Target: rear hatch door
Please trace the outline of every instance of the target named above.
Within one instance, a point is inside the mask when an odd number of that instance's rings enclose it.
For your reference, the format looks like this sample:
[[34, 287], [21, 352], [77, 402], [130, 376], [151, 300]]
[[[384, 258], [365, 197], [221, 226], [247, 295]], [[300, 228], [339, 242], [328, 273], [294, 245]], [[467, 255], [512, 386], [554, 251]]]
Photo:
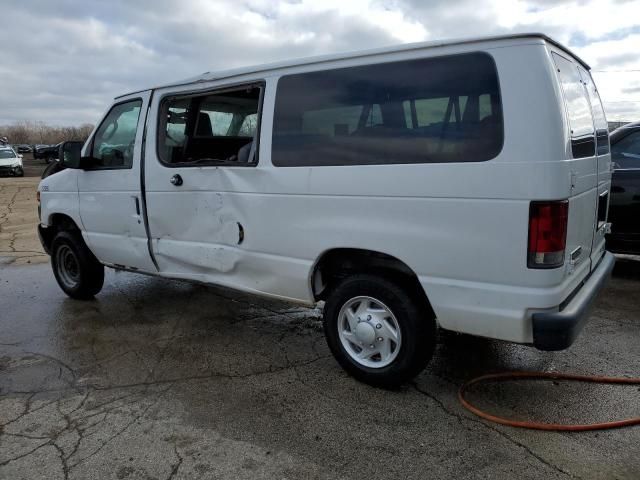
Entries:
[[[569, 216], [567, 228], [567, 246], [566, 257], [568, 265], [567, 274], [578, 268], [586, 268], [586, 274], [594, 267], [592, 260], [600, 247], [600, 239], [597, 235], [598, 225], [597, 210], [600, 190], [609, 191], [600, 184], [600, 162], [596, 147], [596, 131], [593, 108], [589, 90], [594, 90], [593, 96], [597, 94], [589, 73], [577, 62], [563, 54], [551, 52], [562, 90], [568, 123], [569, 137], [568, 159], [569, 165]], [[598, 111], [596, 116], [603, 119], [606, 133], [606, 122], [604, 112]], [[608, 151], [609, 142], [608, 135], [600, 141], [605, 143]], [[599, 105], [599, 97], [594, 97]], [[603, 159], [603, 169], [607, 159]], [[606, 216], [606, 205], [603, 210]], [[605, 202], [609, 198], [605, 195]], [[586, 262], [589, 266], [583, 267]]]

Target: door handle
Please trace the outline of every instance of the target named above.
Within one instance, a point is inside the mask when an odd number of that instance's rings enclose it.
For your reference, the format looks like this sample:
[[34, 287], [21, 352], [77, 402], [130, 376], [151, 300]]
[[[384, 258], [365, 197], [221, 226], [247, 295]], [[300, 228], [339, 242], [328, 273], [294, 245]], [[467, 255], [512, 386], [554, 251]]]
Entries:
[[139, 215], [140, 215], [140, 205], [139, 200], [137, 196], [135, 196], [133, 197], [135, 202], [136, 214]]
[[170, 183], [175, 186], [181, 186], [183, 183], [182, 177], [178, 174], [176, 174], [172, 176], [170, 180]]

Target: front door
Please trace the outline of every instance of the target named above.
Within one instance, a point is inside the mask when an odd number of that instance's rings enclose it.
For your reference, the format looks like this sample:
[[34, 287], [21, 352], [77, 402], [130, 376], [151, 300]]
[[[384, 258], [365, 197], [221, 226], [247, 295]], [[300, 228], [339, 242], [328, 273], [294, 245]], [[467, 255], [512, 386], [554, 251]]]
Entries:
[[86, 240], [92, 251], [101, 262], [151, 272], [156, 271], [149, 253], [146, 232], [141, 209], [141, 190], [140, 161], [144, 124], [149, 98], [149, 91], [125, 97], [111, 108], [95, 132], [93, 137], [83, 153], [85, 157], [93, 157], [88, 168], [78, 171], [78, 182], [80, 213]]

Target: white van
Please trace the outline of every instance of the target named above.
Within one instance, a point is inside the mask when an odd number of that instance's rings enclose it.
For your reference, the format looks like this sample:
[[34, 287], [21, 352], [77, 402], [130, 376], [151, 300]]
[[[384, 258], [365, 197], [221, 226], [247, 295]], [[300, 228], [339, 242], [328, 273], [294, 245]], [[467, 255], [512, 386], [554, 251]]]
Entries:
[[437, 328], [528, 344], [544, 350], [564, 349], [572, 343], [587, 316], [587, 310], [613, 268], [614, 257], [604, 250], [611, 173], [608, 134], [604, 112], [587, 63], [541, 33], [410, 45], [214, 73], [118, 97], [83, 147], [68, 141], [60, 149], [66, 169], [41, 181], [41, 237], [60, 287], [71, 297], [85, 299], [100, 292], [105, 267], [203, 282], [309, 305], [324, 301], [324, 324], [328, 344], [340, 364], [356, 378], [375, 385], [394, 386], [421, 372], [433, 354]]

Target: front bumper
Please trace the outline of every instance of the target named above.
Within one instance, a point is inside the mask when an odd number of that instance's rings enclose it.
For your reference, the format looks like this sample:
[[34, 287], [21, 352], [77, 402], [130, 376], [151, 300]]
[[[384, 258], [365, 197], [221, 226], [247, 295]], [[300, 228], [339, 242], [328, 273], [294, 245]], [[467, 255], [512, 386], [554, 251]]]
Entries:
[[12, 165], [10, 166], [0, 166], [0, 175], [12, 175], [16, 173], [21, 170], [23, 168], [19, 165]]
[[557, 312], [540, 312], [532, 314], [533, 338], [534, 346], [541, 350], [552, 351], [566, 349], [574, 342], [586, 322], [591, 307], [599, 292], [604, 286], [612, 271], [615, 263], [615, 256], [607, 251], [596, 268], [566, 306]]

